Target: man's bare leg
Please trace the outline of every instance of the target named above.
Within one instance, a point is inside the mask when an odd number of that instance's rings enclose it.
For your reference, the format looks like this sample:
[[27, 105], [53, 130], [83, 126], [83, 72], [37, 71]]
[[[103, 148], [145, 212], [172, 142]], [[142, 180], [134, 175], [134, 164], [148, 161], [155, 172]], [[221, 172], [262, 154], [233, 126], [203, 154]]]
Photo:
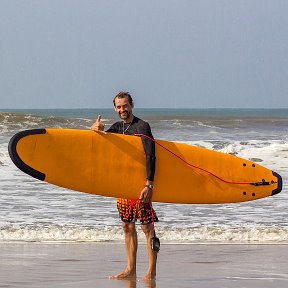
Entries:
[[157, 254], [158, 253], [153, 250], [152, 251], [151, 243], [151, 239], [154, 235], [154, 225], [152, 223], [145, 225], [141, 225], [141, 227], [143, 231], [145, 234], [147, 240], [147, 244], [148, 262], [148, 269], [147, 273], [144, 278], [146, 280], [151, 280], [155, 279], [156, 275]]
[[137, 233], [135, 225], [135, 223], [131, 222], [132, 223], [126, 222], [122, 222], [122, 225], [125, 236], [125, 241], [127, 260], [127, 265], [126, 269], [122, 272], [116, 275], [111, 276], [112, 279], [120, 279], [135, 278], [136, 276], [136, 264], [137, 250], [138, 244]]

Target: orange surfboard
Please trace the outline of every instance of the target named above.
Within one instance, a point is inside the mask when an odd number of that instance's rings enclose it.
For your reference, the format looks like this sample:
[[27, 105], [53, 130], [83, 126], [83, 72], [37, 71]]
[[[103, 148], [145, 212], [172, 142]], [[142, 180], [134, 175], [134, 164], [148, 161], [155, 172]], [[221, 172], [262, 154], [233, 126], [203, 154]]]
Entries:
[[[88, 130], [64, 129], [36, 129], [19, 132], [12, 137], [9, 144], [9, 154], [13, 162], [19, 169], [33, 177], [43, 181], [73, 190], [99, 195], [132, 199], [137, 199], [145, 184], [146, 172], [145, 155], [140, 137], [108, 133], [98, 133]], [[231, 155], [199, 147], [178, 143], [160, 140], [156, 140], [156, 166], [153, 196], [153, 202], [204, 204], [227, 203], [249, 201], [277, 194], [282, 190], [282, 179], [280, 175], [256, 163]]]

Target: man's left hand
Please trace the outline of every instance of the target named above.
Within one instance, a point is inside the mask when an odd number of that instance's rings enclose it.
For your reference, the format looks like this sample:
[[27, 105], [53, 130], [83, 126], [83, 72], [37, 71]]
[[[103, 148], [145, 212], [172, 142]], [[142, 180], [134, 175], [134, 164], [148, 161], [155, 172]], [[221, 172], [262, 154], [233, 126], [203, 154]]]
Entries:
[[146, 203], [147, 203], [151, 202], [152, 194], [152, 189], [148, 188], [149, 187], [144, 187], [142, 190], [139, 198], [141, 202]]

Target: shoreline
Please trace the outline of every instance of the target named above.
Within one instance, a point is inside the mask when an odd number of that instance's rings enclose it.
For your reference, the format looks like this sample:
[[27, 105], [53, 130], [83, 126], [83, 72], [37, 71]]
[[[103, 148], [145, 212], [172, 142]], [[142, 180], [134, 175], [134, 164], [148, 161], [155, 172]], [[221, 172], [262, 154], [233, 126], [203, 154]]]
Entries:
[[142, 278], [146, 272], [147, 264], [146, 245], [139, 244], [137, 260], [137, 279], [129, 281], [109, 279], [111, 275], [116, 274], [125, 268], [126, 262], [124, 243], [93, 243], [89, 242], [75, 243], [54, 243], [24, 242], [13, 243], [0, 243], [0, 287], [47, 287], [52, 285], [56, 287], [124, 287], [159, 287], [211, 287], [211, 285], [230, 287], [278, 287], [287, 287], [288, 281], [288, 274], [287, 270], [288, 262], [288, 244], [282, 244], [162, 244], [158, 258], [157, 273], [156, 281], [144, 282]]

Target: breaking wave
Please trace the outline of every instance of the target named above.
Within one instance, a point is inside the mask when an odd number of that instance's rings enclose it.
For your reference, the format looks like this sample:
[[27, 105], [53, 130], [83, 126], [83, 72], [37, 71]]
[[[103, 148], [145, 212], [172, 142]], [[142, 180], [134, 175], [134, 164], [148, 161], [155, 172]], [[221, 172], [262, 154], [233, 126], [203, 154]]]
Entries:
[[[200, 243], [217, 243], [236, 244], [240, 243], [277, 244], [288, 244], [288, 227], [284, 228], [275, 226], [243, 227], [231, 227], [219, 225], [215, 227], [209, 226], [202, 226], [190, 228], [182, 228], [160, 227], [156, 227], [157, 235], [163, 243], [179, 243], [183, 244]], [[43, 227], [38, 225], [27, 225], [23, 226], [9, 226], [0, 228], [0, 242], [12, 242], [16, 241], [27, 242], [122, 242], [124, 238], [121, 226], [105, 226], [71, 227], [56, 225]], [[139, 242], [145, 242], [144, 235], [139, 230]]]

